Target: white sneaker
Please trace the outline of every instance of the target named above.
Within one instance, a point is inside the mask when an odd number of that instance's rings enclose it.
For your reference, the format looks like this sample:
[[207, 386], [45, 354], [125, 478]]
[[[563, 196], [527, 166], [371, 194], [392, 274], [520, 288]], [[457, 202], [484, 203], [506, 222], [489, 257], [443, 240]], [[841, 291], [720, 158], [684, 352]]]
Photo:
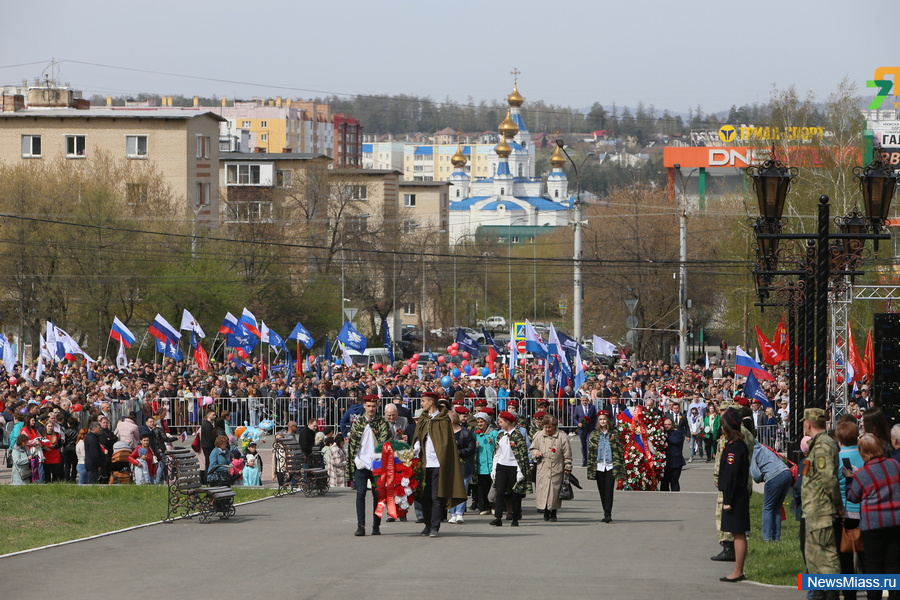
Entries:
[[453, 515], [449, 518], [448, 523], [452, 524], [457, 523], [457, 521], [458, 517], [455, 515]]
[[464, 517], [461, 515], [457, 516], [457, 517], [455, 522], [458, 524], [463, 524], [464, 522]]

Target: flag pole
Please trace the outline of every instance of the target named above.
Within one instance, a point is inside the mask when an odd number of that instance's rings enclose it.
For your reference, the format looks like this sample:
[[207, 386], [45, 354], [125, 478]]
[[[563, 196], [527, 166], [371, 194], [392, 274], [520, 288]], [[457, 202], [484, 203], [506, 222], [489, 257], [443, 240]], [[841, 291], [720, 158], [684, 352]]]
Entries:
[[137, 355], [139, 357], [147, 336], [148, 332], [145, 331], [144, 335], [141, 342]]
[[103, 355], [103, 359], [105, 359], [107, 358], [108, 348], [109, 344], [110, 336], [107, 336], [106, 348], [105, 349]]

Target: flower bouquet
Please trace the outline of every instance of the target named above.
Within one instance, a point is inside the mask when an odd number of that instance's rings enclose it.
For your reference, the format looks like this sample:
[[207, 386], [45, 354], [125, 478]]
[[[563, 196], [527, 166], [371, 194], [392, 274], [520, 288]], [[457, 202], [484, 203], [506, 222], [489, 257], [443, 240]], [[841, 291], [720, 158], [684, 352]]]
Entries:
[[412, 448], [406, 443], [394, 439], [376, 448], [376, 457], [373, 463], [373, 473], [379, 501], [375, 513], [380, 519], [386, 508], [387, 516], [396, 519], [405, 516], [414, 500], [415, 491], [419, 486], [418, 475], [419, 459], [414, 457]]

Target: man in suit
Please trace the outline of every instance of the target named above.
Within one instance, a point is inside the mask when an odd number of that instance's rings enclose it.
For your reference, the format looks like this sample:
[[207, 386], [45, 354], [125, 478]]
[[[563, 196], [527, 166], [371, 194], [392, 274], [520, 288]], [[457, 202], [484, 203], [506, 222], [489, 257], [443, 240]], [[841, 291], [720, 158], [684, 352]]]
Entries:
[[664, 413], [664, 418], [672, 420], [673, 429], [681, 431], [685, 439], [690, 439], [690, 427], [686, 417], [681, 410], [681, 401], [678, 399], [672, 399], [669, 403], [669, 410]]
[[589, 395], [582, 396], [580, 405], [573, 406], [573, 420], [576, 424], [576, 431], [581, 442], [582, 458], [582, 467], [587, 466], [588, 444], [589, 437], [596, 427], [597, 415], [597, 408], [592, 404]]

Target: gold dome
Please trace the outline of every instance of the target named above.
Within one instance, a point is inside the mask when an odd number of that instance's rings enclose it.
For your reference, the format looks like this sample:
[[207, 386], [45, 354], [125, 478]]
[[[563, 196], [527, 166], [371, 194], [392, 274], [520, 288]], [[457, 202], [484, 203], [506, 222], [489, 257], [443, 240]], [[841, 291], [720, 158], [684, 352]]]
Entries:
[[464, 167], [467, 162], [467, 159], [462, 150], [461, 145], [458, 145], [458, 148], [456, 152], [451, 158], [451, 164], [455, 167], [460, 168]]
[[507, 143], [506, 137], [502, 137], [500, 142], [495, 148], [496, 154], [501, 158], [507, 158], [511, 155], [512, 150], [511, 146]]
[[518, 91], [517, 84], [514, 84], [514, 88], [507, 98], [508, 103], [510, 107], [521, 107], [524, 101], [524, 99]]
[[566, 164], [566, 159], [560, 147], [556, 146], [554, 153], [550, 156], [550, 164], [555, 168], [561, 168]]
[[513, 138], [519, 131], [518, 127], [511, 117], [510, 109], [508, 110], [506, 116], [501, 123], [499, 127], [499, 133], [507, 138]]

